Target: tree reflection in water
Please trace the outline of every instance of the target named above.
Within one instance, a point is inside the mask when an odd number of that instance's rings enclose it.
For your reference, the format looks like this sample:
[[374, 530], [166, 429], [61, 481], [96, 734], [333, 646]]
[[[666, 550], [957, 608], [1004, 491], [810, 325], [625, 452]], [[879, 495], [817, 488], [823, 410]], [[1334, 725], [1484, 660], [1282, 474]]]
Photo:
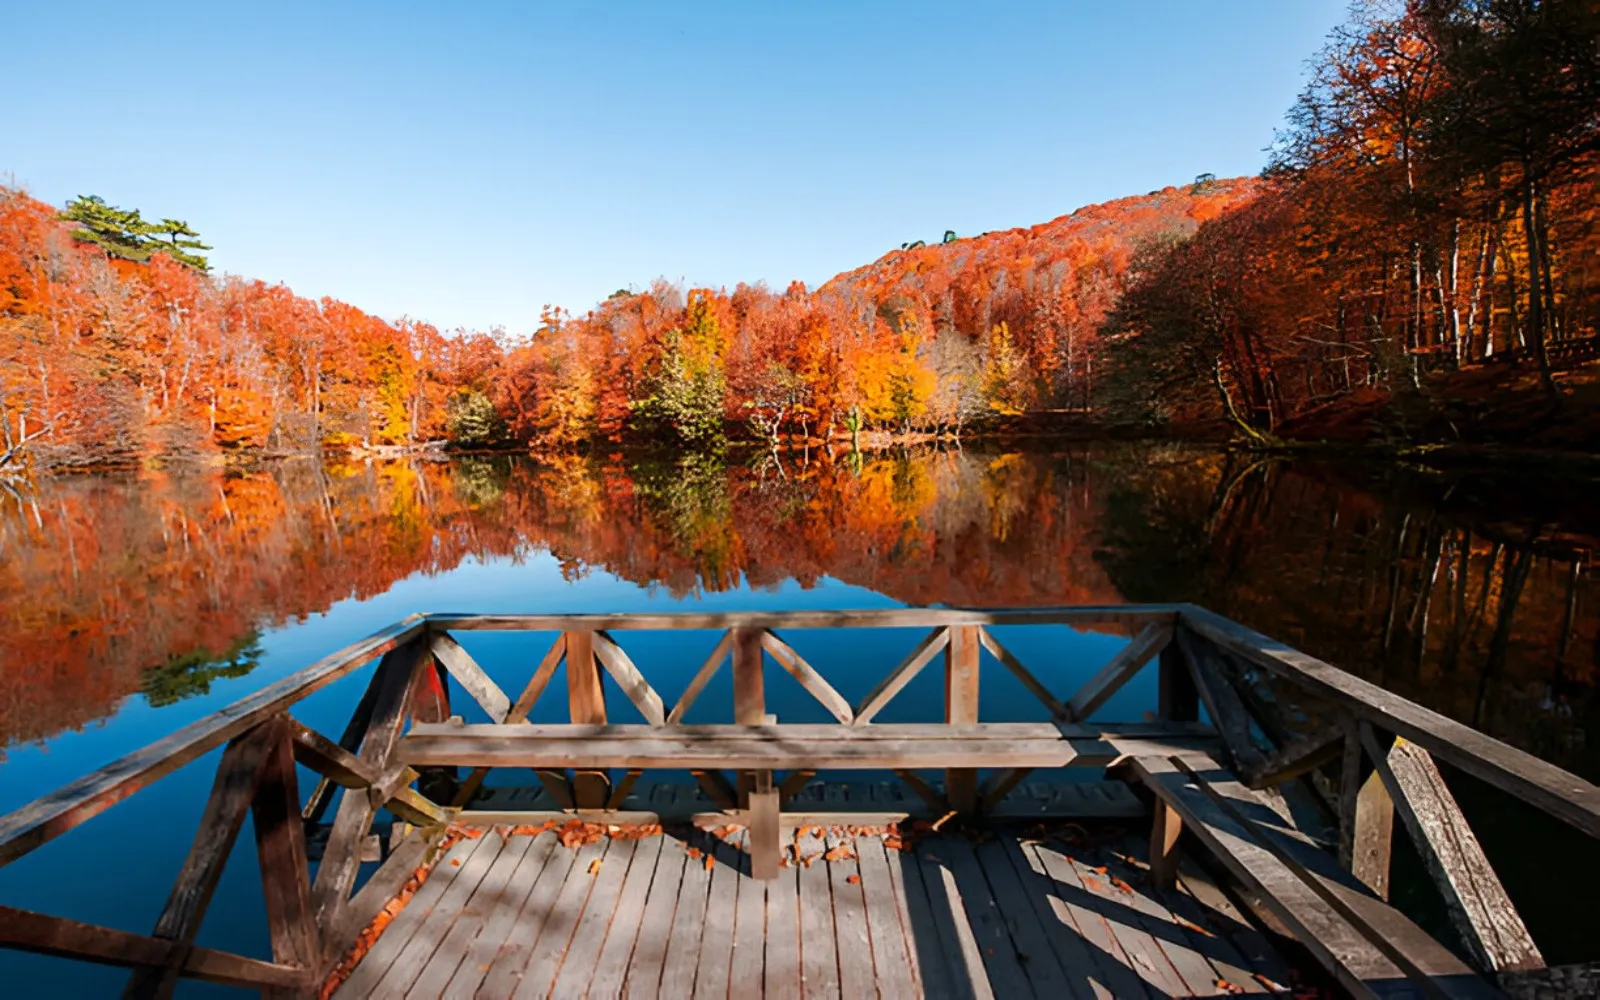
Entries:
[[570, 579], [596, 568], [679, 596], [832, 577], [911, 603], [1001, 606], [1123, 601], [1196, 601], [1587, 776], [1600, 776], [1593, 735], [1600, 603], [1588, 561], [1600, 533], [1583, 482], [1435, 473], [1253, 458], [1177, 446], [1136, 444], [1033, 453], [926, 451], [857, 456], [791, 453], [751, 458], [570, 456], [547, 460], [474, 456], [448, 462], [333, 465], [289, 462], [250, 471], [179, 471], [56, 479], [0, 509], [0, 744], [38, 740], [105, 716], [136, 691], [160, 706], [252, 668], [259, 631], [328, 609], [336, 600], [376, 596], [407, 575], [447, 572], [467, 557], [516, 559], [548, 548]]

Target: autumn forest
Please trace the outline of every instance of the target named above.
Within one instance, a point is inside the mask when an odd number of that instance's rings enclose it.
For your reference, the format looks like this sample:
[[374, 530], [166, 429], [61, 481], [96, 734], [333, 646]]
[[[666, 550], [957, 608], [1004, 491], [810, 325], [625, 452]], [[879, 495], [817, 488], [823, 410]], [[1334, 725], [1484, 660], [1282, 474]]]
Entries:
[[514, 447], [556, 452], [629, 441], [713, 451], [730, 439], [777, 447], [1100, 427], [1237, 438], [1260, 447], [1295, 438], [1517, 443], [1592, 451], [1594, 374], [1583, 363], [1600, 355], [1600, 12], [1590, 0], [1414, 0], [1405, 4], [1359, 3], [1317, 56], [1259, 177], [1193, 182], [1088, 208], [1035, 227], [908, 244], [820, 286], [623, 289], [580, 316], [551, 306], [532, 336], [439, 329], [422, 321], [382, 319], [329, 297], [314, 302], [282, 286], [209, 273], [200, 234], [174, 218], [156, 222], [88, 195], [57, 209], [11, 187], [0, 191], [0, 469], [133, 465], [147, 460], [423, 447]]

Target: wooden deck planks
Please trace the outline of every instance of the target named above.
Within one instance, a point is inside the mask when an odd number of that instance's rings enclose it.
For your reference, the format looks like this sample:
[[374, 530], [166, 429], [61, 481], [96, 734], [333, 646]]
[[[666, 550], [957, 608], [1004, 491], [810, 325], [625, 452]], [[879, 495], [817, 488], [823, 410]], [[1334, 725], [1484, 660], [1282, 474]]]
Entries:
[[[1279, 982], [1283, 963], [1245, 921], [1201, 875], [1186, 871], [1178, 889], [1162, 894], [1146, 886], [1135, 840], [1119, 841], [1115, 852], [1087, 854], [1045, 838], [932, 836], [911, 853], [886, 848], [883, 838], [810, 828], [798, 834], [800, 862], [769, 881], [751, 879], [743, 850], [701, 832], [563, 848], [554, 834], [505, 836], [495, 832], [455, 845], [342, 986], [336, 996], [481, 997], [827, 997], [1096, 998], [1210, 996], [1231, 992], [1219, 980], [1258, 994], [1257, 970]], [[1100, 860], [1117, 867], [1100, 873]]]

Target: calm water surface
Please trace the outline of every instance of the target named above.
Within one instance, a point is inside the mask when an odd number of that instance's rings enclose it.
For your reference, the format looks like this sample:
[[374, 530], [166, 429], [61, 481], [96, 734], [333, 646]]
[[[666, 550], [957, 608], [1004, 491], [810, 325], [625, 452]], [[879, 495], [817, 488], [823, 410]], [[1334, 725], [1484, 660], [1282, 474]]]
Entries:
[[[1593, 482], [1252, 459], [1175, 446], [1119, 445], [1047, 453], [952, 452], [833, 458], [815, 453], [772, 461], [573, 459], [541, 464], [509, 458], [336, 466], [289, 462], [252, 471], [177, 471], [50, 480], [20, 502], [0, 496], [0, 813], [11, 810], [414, 611], [593, 611], [851, 608], [919, 604], [1003, 606], [1186, 600], [1201, 603], [1590, 778], [1600, 780], [1600, 703], [1596, 699], [1600, 594], [1590, 565], [1600, 527]], [[190, 845], [219, 750], [0, 872], [0, 902], [147, 932]], [[1550, 960], [1596, 958], [1545, 876], [1571, 884], [1572, 854], [1596, 848], [1555, 828], [1540, 853], [1514, 850], [1529, 813], [1466, 778], [1451, 781]], [[893, 632], [868, 637], [797, 633], [794, 644], [851, 699], [861, 696], [917, 639]], [[1003, 640], [1064, 696], [1126, 641], [1117, 634], [1038, 629], [1006, 632]], [[244, 831], [199, 941], [266, 957], [252, 837]], [[670, 703], [711, 647], [713, 634], [624, 636], [629, 651]], [[123, 979], [118, 972], [0, 951], [0, 981], [27, 996], [52, 980], [113, 992]], [[543, 649], [537, 636], [471, 634], [463, 641], [505, 689], [519, 690]], [[336, 736], [366, 681], [363, 672], [331, 686], [295, 708], [301, 721]], [[982, 706], [985, 719], [1039, 719], [1041, 710], [1004, 671], [987, 671]], [[786, 721], [822, 721], [821, 709], [769, 667], [769, 705]], [[930, 670], [883, 721], [937, 718], [940, 691]], [[1153, 706], [1153, 682], [1143, 676], [1103, 709], [1104, 718], [1134, 719]], [[732, 693], [714, 684], [690, 721], [726, 720]], [[1417, 885], [1402, 900], [1427, 923], [1437, 918], [1437, 901]], [[547, 700], [534, 717], [560, 720], [561, 706]]]

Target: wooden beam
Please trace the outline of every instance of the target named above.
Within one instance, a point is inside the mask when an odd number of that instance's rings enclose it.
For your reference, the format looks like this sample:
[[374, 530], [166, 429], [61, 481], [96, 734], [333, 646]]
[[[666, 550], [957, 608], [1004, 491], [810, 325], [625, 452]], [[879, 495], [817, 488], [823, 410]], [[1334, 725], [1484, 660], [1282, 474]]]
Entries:
[[1228, 761], [1238, 773], [1243, 774], [1260, 768], [1266, 758], [1252, 740], [1250, 716], [1222, 667], [1220, 655], [1209, 643], [1184, 631], [1176, 635], [1176, 641], [1187, 662], [1197, 692], [1225, 744]]
[[511, 707], [511, 701], [504, 692], [482, 669], [465, 649], [446, 631], [433, 631], [429, 638], [432, 655], [484, 710], [492, 721], [504, 723]]
[[785, 805], [797, 795], [815, 776], [815, 770], [800, 769], [791, 771], [783, 780], [779, 786], [779, 806]]
[[1071, 711], [1045, 687], [1029, 670], [986, 629], [979, 628], [979, 637], [983, 646], [1003, 665], [1050, 711], [1052, 718], [1066, 720]]
[[[376, 811], [367, 794], [352, 794], [342, 796], [313, 884], [312, 899], [318, 927], [324, 930], [336, 923], [347, 902], [361, 863], [361, 847]], [[430, 648], [419, 640], [386, 655], [379, 669], [384, 674], [370, 725], [362, 741], [359, 756], [373, 771], [384, 772], [399, 740], [412, 685], [420, 670], [433, 668]]]
[[359, 789], [370, 787], [377, 781], [377, 775], [368, 764], [355, 754], [295, 720], [290, 719], [290, 727], [293, 755], [297, 762], [322, 775], [341, 787]]
[[749, 814], [748, 833], [751, 876], [756, 879], [769, 880], [778, 878], [782, 851], [781, 842], [779, 793], [773, 786], [771, 771], [755, 771], [754, 786], [749, 794]]
[[[946, 648], [945, 677], [945, 724], [950, 725], [970, 725], [979, 722], [979, 654], [981, 646], [978, 626], [959, 626], [950, 630], [950, 640]], [[952, 809], [965, 814], [973, 814], [977, 808], [977, 771], [971, 767], [947, 768], [945, 773], [946, 797]], [[913, 766], [903, 762], [899, 767]]]
[[[532, 708], [547, 687], [555, 671], [564, 660], [566, 645], [565, 633], [560, 633], [556, 638], [542, 660], [522, 693], [506, 714], [505, 722], [509, 724], [524, 722]], [[486, 767], [475, 767], [461, 784], [451, 802], [452, 808], [462, 808], [470, 803], [485, 779], [490, 769]], [[566, 787], [564, 775], [561, 786]], [[571, 789], [566, 789], [569, 799]]]
[[552, 631], [595, 630], [701, 630], [743, 628], [781, 630], [785, 629], [939, 627], [963, 625], [1088, 624], [1120, 625], [1152, 621], [1176, 622], [1178, 613], [1189, 605], [1169, 604], [1129, 605], [1128, 604], [996, 610], [988, 609], [898, 608], [861, 610], [638, 613], [608, 614], [429, 614], [426, 619], [436, 627], [452, 630]]
[[1184, 624], [1222, 647], [1354, 713], [1357, 717], [1419, 745], [1436, 756], [1596, 838], [1600, 838], [1600, 788], [1546, 762], [1299, 651], [1196, 606], [1188, 605], [1181, 611]]
[[622, 780], [614, 786], [612, 793], [606, 804], [607, 810], [620, 810], [638, 779], [643, 773], [642, 769], [630, 769], [625, 774]]
[[1171, 640], [1173, 631], [1169, 623], [1153, 622], [1147, 626], [1072, 696], [1067, 705], [1069, 721], [1086, 720], [1130, 679]]
[[[374, 670], [371, 675], [356, 708], [346, 723], [338, 744], [344, 750], [353, 753], [357, 750], [369, 724], [380, 684], [380, 671]], [[337, 783], [324, 774], [319, 780], [302, 810], [303, 819], [309, 826], [319, 823], [332, 799]]]
[[[0, 947], [124, 968], [161, 967], [172, 958], [171, 942], [110, 928], [0, 905]], [[309, 986], [307, 971], [195, 945], [182, 955], [181, 976], [245, 989], [278, 988], [293, 990]]]
[[1158, 889], [1169, 890], [1175, 887], [1179, 864], [1178, 842], [1182, 831], [1182, 820], [1176, 810], [1171, 807], [1165, 799], [1157, 797], [1154, 804], [1149, 852], [1150, 876], [1152, 884]]
[[293, 734], [305, 728], [284, 714], [263, 727], [273, 728], [272, 752], [261, 768], [259, 785], [251, 805], [259, 868], [273, 957], [276, 963], [310, 970], [319, 967], [320, 943], [312, 901], [304, 823], [298, 814], [299, 796]]
[[796, 679], [807, 692], [842, 723], [848, 724], [854, 721], [854, 713], [849, 703], [796, 651], [786, 642], [769, 630], [762, 630], [761, 637], [763, 648], [772, 656], [774, 660]]
[[[608, 720], [600, 671], [594, 655], [594, 632], [585, 630], [569, 630], [566, 635], [566, 675], [568, 688], [569, 716], [573, 723], [603, 724]], [[578, 808], [602, 808], [610, 795], [609, 777], [602, 771], [584, 770], [574, 772], [571, 778], [575, 803]]]
[[853, 721], [857, 726], [866, 724], [950, 642], [950, 629], [941, 627], [926, 635], [900, 664], [864, 697], [861, 703], [855, 708]]
[[422, 616], [413, 616], [339, 651], [213, 714], [200, 719], [163, 738], [19, 808], [0, 818], [0, 866], [4, 866], [96, 815], [144, 787], [224, 743], [419, 634], [426, 627]]
[[723, 808], [730, 810], [739, 808], [737, 790], [720, 771], [711, 768], [691, 769], [691, 774], [710, 800]]
[[223, 754], [194, 839], [151, 937], [171, 943], [171, 958], [164, 968], [137, 969], [125, 986], [124, 998], [170, 997], [175, 988], [183, 955], [193, 943], [261, 779], [261, 772], [283, 731], [269, 720], [230, 742]]
[[723, 634], [672, 709], [666, 721], [670, 726], [679, 724], [688, 710], [720, 667], [732, 648], [733, 636], [732, 631]]
[[1032, 768], [1012, 768], [995, 772], [979, 791], [980, 807], [985, 814], [991, 812], [1023, 781], [1033, 772]]
[[1395, 740], [1386, 750], [1371, 727], [1362, 723], [1360, 737], [1376, 771], [1432, 877], [1464, 942], [1482, 968], [1494, 972], [1522, 971], [1544, 968], [1545, 962], [1428, 752], [1403, 738]]
[[1390, 796], [1378, 775], [1374, 773], [1366, 776], [1357, 792], [1350, 866], [1351, 874], [1369, 887], [1381, 899], [1388, 900], [1390, 892], [1391, 864], [1394, 808]]
[[666, 714], [662, 700], [620, 646], [604, 631], [595, 631], [593, 645], [595, 655], [623, 692], [639, 711], [648, 724], [660, 726], [666, 722]]
[[934, 812], [942, 814], [948, 810], [948, 800], [941, 793], [914, 771], [910, 769], [895, 769], [893, 773], [927, 804]]
[[[763, 637], [765, 633], [760, 630], [737, 628], [732, 631], [733, 702], [734, 722], [741, 727], [760, 727], [767, 721], [764, 685]], [[757, 774], [746, 773], [739, 776], [737, 787], [737, 802], [740, 808], [748, 807], [750, 794], [757, 782]], [[770, 773], [766, 778], [770, 784]]]
[[1300, 941], [1348, 994], [1359, 997], [1385, 998], [1425, 996], [1486, 1000], [1499, 994], [1457, 957], [1396, 910], [1365, 891], [1324, 852], [1297, 831], [1273, 819], [1275, 812], [1259, 794], [1249, 791], [1214, 761], [1140, 758], [1129, 763], [1134, 775], [1179, 814], [1185, 826]]
[[1246, 772], [1246, 784], [1255, 790], [1276, 786], [1313, 771], [1340, 757], [1344, 733], [1339, 726], [1329, 726], [1285, 745], [1267, 757], [1255, 768]]

